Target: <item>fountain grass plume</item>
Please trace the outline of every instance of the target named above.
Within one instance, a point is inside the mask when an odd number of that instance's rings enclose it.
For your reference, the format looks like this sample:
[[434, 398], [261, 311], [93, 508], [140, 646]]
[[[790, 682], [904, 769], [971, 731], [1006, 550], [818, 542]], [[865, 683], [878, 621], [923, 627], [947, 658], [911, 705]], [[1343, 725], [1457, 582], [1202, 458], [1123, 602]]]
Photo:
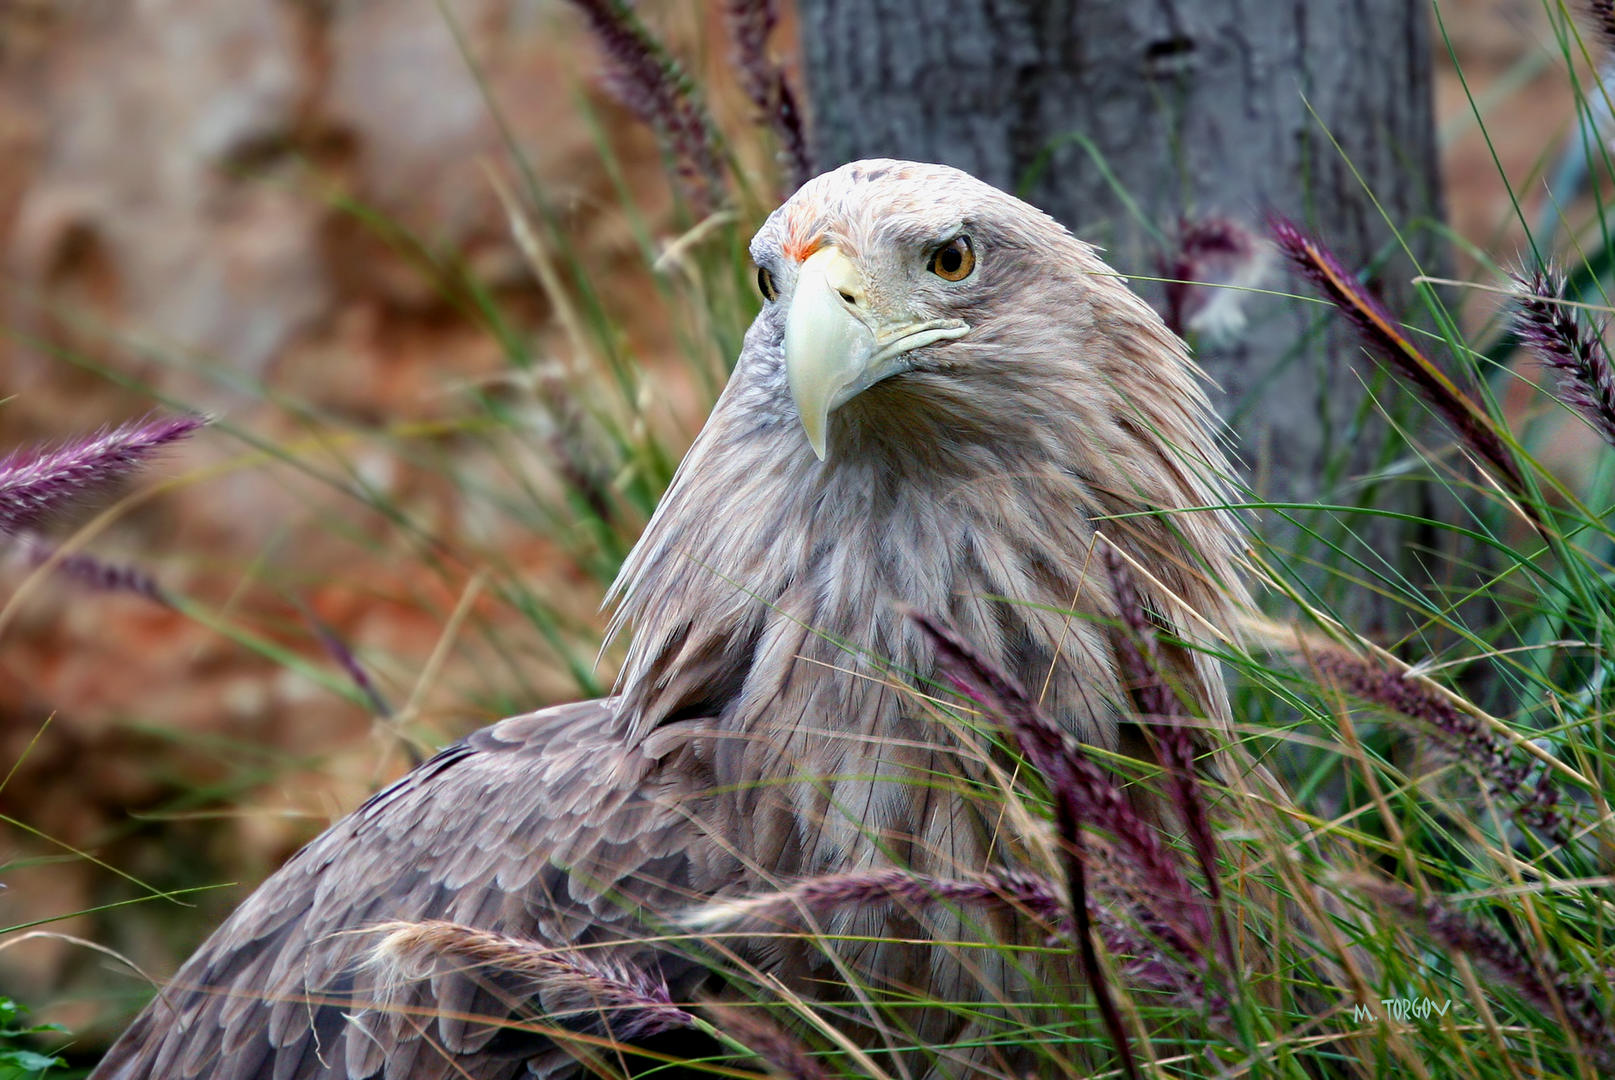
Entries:
[[[375, 716], [390, 720], [394, 712], [365, 667], [336, 630], [318, 616], [305, 603], [293, 601], [322, 647], [344, 672], [367, 702]], [[415, 760], [411, 765], [418, 765], [421, 761]]]
[[1122, 672], [1138, 712], [1137, 721], [1146, 733], [1167, 775], [1169, 797], [1181, 820], [1206, 884], [1217, 926], [1216, 942], [1219, 956], [1229, 973], [1234, 970], [1233, 939], [1223, 902], [1217, 846], [1196, 771], [1195, 729], [1180, 697], [1161, 676], [1157, 626], [1138, 591], [1132, 574], [1115, 549], [1106, 545], [1104, 559], [1123, 623], [1123, 632], [1116, 635], [1115, 644]]
[[[1030, 871], [1000, 867], [967, 877], [937, 877], [894, 868], [824, 875], [803, 880], [774, 892], [714, 900], [675, 915], [674, 923], [697, 932], [777, 932], [801, 924], [805, 915], [818, 916], [842, 908], [896, 902], [915, 908], [932, 905], [997, 909], [1015, 918], [1035, 919], [1044, 930], [1044, 941], [1051, 946], [1072, 943], [1076, 921], [1057, 882]], [[1122, 889], [1101, 887], [1089, 899], [1088, 918], [1121, 970], [1134, 984], [1173, 995], [1174, 1000], [1204, 1004], [1208, 1001], [1204, 976], [1193, 951], [1185, 958], [1183, 944], [1169, 951], [1160, 944], [1175, 937], [1173, 930]], [[1223, 999], [1213, 997], [1212, 1003], [1220, 1007]]]
[[820, 1064], [801, 1043], [765, 1016], [760, 1009], [717, 1003], [707, 1003], [702, 1010], [713, 1023], [737, 1043], [747, 1048], [761, 1060], [771, 1075], [786, 1080], [830, 1080], [833, 1074]]
[[22, 560], [30, 567], [50, 566], [53, 573], [95, 591], [135, 594], [165, 607], [175, 607], [173, 598], [147, 570], [132, 564], [110, 562], [84, 552], [61, 554], [57, 548], [30, 530], [15, 534], [11, 541]]
[[997, 668], [951, 628], [928, 616], [910, 613], [937, 650], [940, 670], [956, 689], [1006, 726], [1030, 763], [1041, 774], [1052, 796], [1061, 836], [1074, 845], [1083, 825], [1110, 833], [1174, 932], [1169, 940], [1192, 955], [1211, 937], [1204, 906], [1152, 823], [1143, 817], [1115, 778], [1089, 758], [1073, 738], [1049, 720], [1022, 686], [1010, 675]]
[[623, 0], [571, 0], [572, 5], [583, 15], [609, 66], [604, 84], [616, 99], [655, 131], [673, 164], [694, 216], [704, 218], [718, 206], [724, 186], [717, 129], [684, 68], [644, 26], [631, 5]]
[[1009, 731], [1026, 757], [1043, 776], [1054, 797], [1057, 824], [1064, 846], [1071, 910], [1074, 916], [1076, 945], [1080, 966], [1100, 1011], [1106, 1032], [1130, 1080], [1139, 1080], [1139, 1068], [1104, 968], [1099, 963], [1089, 911], [1089, 894], [1081, 829], [1087, 801], [1080, 796], [1074, 750], [1062, 732], [1049, 722], [1010, 674], [998, 670], [951, 627], [920, 612], [909, 614], [937, 650], [940, 672], [967, 698], [982, 706]]
[[1543, 771], [1534, 784], [1528, 783], [1532, 767], [1517, 761], [1511, 748], [1475, 716], [1467, 714], [1417, 679], [1377, 665], [1336, 647], [1317, 651], [1311, 658], [1317, 671], [1353, 695], [1420, 722], [1450, 756], [1474, 769], [1493, 795], [1507, 801], [1519, 823], [1531, 826], [1560, 845], [1568, 843], [1569, 836], [1559, 794], [1549, 772]]
[[1307, 280], [1356, 327], [1366, 347], [1423, 396], [1459, 436], [1463, 444], [1490, 468], [1533, 520], [1538, 521], [1523, 475], [1490, 416], [1414, 343], [1380, 301], [1323, 244], [1286, 218], [1275, 216], [1269, 219], [1269, 230], [1281, 251]]
[[1084, 977], [1092, 988], [1109, 1036], [1128, 1076], [1137, 1076], [1137, 1065], [1110, 987], [1094, 947], [1085, 851], [1081, 834], [1084, 824], [1102, 829], [1116, 838], [1120, 856], [1132, 866], [1150, 894], [1150, 931], [1196, 967], [1203, 967], [1211, 929], [1206, 909], [1152, 825], [1142, 817], [1115, 779], [1094, 763], [1068, 734], [1052, 723], [1014, 677], [996, 667], [947, 623], [914, 610], [908, 614], [936, 649], [939, 671], [954, 687], [1007, 729], [1030, 764], [1043, 778], [1053, 800], [1058, 831], [1063, 840], [1077, 947]]
[[1513, 332], [1545, 366], [1558, 374], [1555, 397], [1585, 420], [1610, 445], [1615, 447], [1615, 368], [1601, 341], [1601, 333], [1585, 328], [1565, 301], [1564, 276], [1550, 268], [1512, 275], [1515, 301], [1510, 321]]
[[1008, 908], [1046, 922], [1054, 933], [1063, 933], [1070, 925], [1069, 912], [1055, 882], [1025, 871], [996, 870], [965, 878], [946, 878], [920, 874], [897, 868], [824, 875], [803, 880], [777, 891], [748, 897], [717, 899], [676, 916], [677, 923], [696, 929], [727, 928], [742, 924], [776, 926], [797, 921], [802, 912], [817, 914], [842, 907], [894, 902], [915, 906], [934, 904], [968, 904]]
[[775, 135], [788, 186], [787, 194], [799, 187], [816, 173], [797, 96], [781, 65], [768, 53], [767, 42], [779, 22], [775, 0], [726, 0], [723, 6], [724, 19], [731, 40], [737, 77], [742, 90], [755, 109], [759, 121], [766, 123]]
[[54, 449], [19, 450], [0, 460], [0, 533], [16, 533], [34, 526], [79, 499], [106, 488], [129, 476], [161, 449], [186, 437], [208, 422], [205, 416], [187, 415], [132, 421]]
[[1492, 975], [1513, 988], [1543, 1014], [1562, 1018], [1577, 1036], [1582, 1051], [1594, 1060], [1606, 1076], [1615, 1070], [1615, 1035], [1606, 1012], [1607, 1006], [1587, 983], [1568, 976], [1553, 957], [1545, 954], [1528, 955], [1494, 927], [1454, 909], [1448, 901], [1437, 896], [1423, 901], [1402, 884], [1375, 879], [1356, 881], [1357, 891], [1393, 910], [1401, 919], [1452, 951], [1464, 954], [1488, 970]]
[[673, 1003], [665, 981], [647, 970], [598, 952], [583, 953], [442, 920], [385, 922], [370, 929], [380, 936], [366, 963], [383, 982], [383, 997], [390, 997], [402, 983], [441, 979], [448, 972], [459, 971], [514, 988], [550, 1021], [595, 1016], [616, 1039], [628, 1041], [696, 1024], [694, 1016]]

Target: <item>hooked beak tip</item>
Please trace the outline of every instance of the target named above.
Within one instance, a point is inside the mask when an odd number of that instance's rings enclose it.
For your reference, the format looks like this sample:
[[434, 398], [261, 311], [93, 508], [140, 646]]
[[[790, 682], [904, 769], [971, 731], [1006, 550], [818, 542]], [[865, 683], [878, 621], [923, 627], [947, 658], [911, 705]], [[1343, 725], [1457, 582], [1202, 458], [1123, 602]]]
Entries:
[[820, 462], [827, 460], [828, 410], [817, 410], [810, 407], [805, 411], [800, 411], [799, 416], [800, 425], [809, 445]]

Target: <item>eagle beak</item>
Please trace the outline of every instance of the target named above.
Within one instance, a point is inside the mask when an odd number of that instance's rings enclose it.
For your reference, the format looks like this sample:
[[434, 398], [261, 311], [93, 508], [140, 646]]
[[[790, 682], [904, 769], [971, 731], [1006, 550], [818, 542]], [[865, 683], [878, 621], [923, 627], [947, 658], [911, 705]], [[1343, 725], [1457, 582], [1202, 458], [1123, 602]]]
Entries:
[[820, 248], [801, 264], [787, 317], [783, 344], [787, 379], [807, 440], [820, 460], [826, 460], [829, 416], [835, 410], [876, 383], [910, 368], [908, 352], [937, 342], [965, 335], [969, 326], [957, 319], [914, 320], [910, 318], [887, 318], [872, 309], [865, 279], [852, 260], [833, 245]]

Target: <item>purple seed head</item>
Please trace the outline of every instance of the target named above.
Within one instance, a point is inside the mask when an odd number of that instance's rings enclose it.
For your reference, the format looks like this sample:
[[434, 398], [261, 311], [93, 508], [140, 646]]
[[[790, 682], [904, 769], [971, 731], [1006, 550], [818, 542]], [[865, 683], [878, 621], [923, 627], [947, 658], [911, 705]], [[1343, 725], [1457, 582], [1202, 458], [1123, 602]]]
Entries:
[[607, 61], [606, 87], [619, 102], [655, 131], [674, 166], [694, 214], [703, 218], [717, 207], [724, 186], [717, 131], [686, 72], [646, 29], [626, 0], [570, 0], [585, 19]]
[[1356, 882], [1359, 891], [1396, 912], [1401, 918], [1447, 948], [1471, 957], [1546, 1015], [1565, 1017], [1585, 1052], [1605, 1070], [1615, 1067], [1615, 1030], [1611, 1029], [1603, 1004], [1588, 983], [1568, 976], [1553, 957], [1545, 954], [1527, 955], [1496, 928], [1462, 913], [1440, 896], [1422, 902], [1412, 891], [1398, 883], [1369, 879]]
[[724, 18], [731, 42], [736, 72], [742, 90], [755, 109], [758, 117], [773, 129], [792, 192], [813, 175], [814, 171], [805, 131], [795, 93], [780, 64], [768, 54], [767, 43], [778, 22], [778, 13], [773, 0], [726, 0], [723, 6]]
[[596, 1028], [616, 1039], [631, 1040], [694, 1024], [693, 1016], [673, 1003], [664, 978], [625, 957], [594, 951], [572, 950], [446, 921], [388, 922], [371, 928], [380, 938], [366, 962], [386, 987], [463, 973], [498, 988], [502, 993], [531, 1000], [547, 1019]]
[[1464, 445], [1490, 468], [1514, 496], [1520, 498], [1525, 512], [1535, 516], [1524, 479], [1491, 418], [1418, 348], [1384, 306], [1329, 249], [1290, 220], [1275, 215], [1269, 219], [1269, 230], [1280, 250], [1313, 286], [1356, 327], [1367, 348], [1381, 359], [1398, 376], [1413, 386], [1458, 434]]
[[165, 607], [173, 607], [173, 599], [150, 573], [135, 565], [109, 562], [83, 552], [59, 555], [58, 549], [33, 533], [24, 531], [13, 537], [11, 542], [23, 561], [32, 568], [51, 564], [55, 574], [97, 591], [129, 593], [138, 595]]
[[1556, 397], [1585, 420], [1607, 442], [1615, 447], [1615, 367], [1603, 346], [1600, 332], [1586, 328], [1565, 301], [1563, 276], [1550, 268], [1527, 275], [1523, 273], [1513, 275], [1515, 302], [1510, 325], [1516, 335], [1546, 367], [1557, 373]]
[[203, 416], [184, 415], [130, 422], [58, 448], [15, 452], [0, 461], [0, 533], [15, 533], [31, 527], [76, 500], [127, 477], [162, 448], [187, 436], [208, 422]]
[[1318, 651], [1312, 658], [1317, 669], [1348, 693], [1420, 722], [1452, 757], [1472, 767], [1494, 795], [1509, 802], [1518, 821], [1531, 826], [1561, 845], [1569, 842], [1566, 819], [1560, 811], [1561, 801], [1550, 774], [1545, 771], [1530, 785], [1531, 767], [1518, 761], [1512, 749], [1478, 718], [1457, 708], [1451, 701], [1415, 678], [1372, 663], [1342, 649], [1332, 648]]

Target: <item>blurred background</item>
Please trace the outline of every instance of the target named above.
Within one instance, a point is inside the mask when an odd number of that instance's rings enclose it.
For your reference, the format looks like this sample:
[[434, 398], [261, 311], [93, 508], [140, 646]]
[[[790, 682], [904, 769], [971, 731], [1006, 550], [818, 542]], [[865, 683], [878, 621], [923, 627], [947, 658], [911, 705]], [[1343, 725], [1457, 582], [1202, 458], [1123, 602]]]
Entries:
[[[431, 748], [506, 714], [610, 687], [614, 653], [596, 663], [604, 586], [696, 430], [754, 309], [744, 240], [793, 180], [778, 125], [764, 121], [734, 57], [734, 8], [661, 0], [639, 5], [644, 24], [679, 59], [721, 134], [722, 197], [703, 192], [643, 119], [587, 9], [560, 0], [12, 0], [0, 5], [0, 453], [155, 411], [206, 410], [216, 421], [112, 502], [52, 526], [49, 539], [137, 568], [161, 584], [170, 604], [48, 576], [0, 550], [0, 927], [33, 925], [110, 947], [156, 978], [171, 971], [249, 888], [323, 826]], [[1525, 238], [1515, 206], [1540, 213], [1543, 182], [1576, 126], [1572, 71], [1538, 0], [1448, 0], [1404, 6], [1423, 22], [1412, 92], [1430, 91], [1438, 188], [1416, 196], [1420, 235], [1441, 271], [1496, 283], [1492, 259], [1518, 256]], [[0, 990], [69, 1027], [85, 1062], [150, 991], [142, 977], [67, 936], [35, 937], [0, 950]], [[1075, 229], [1105, 241], [1124, 273], [1166, 276], [1185, 213], [1257, 228], [1271, 192], [1148, 210], [1166, 239], [1142, 248], [1090, 202]], [[808, 119], [841, 109], [812, 93], [814, 71], [833, 67], [801, 34], [788, 4], [765, 30], [764, 54], [800, 89]], [[1252, 415], [1263, 380], [1229, 367], [1231, 414]], [[801, 25], [834, 31], [837, 5], [804, 5]], [[826, 166], [846, 139], [841, 127], [814, 132]], [[1344, 245], [1367, 261], [1384, 241], [1369, 227]], [[1272, 440], [1247, 439], [1255, 475], [1267, 475]], [[1574, 463], [1586, 433], [1565, 435], [1562, 460]], [[1485, 300], [1463, 308], [1478, 326], [1491, 317]], [[1078, 154], [1068, 171], [1097, 170], [1100, 157]], [[1360, 190], [1338, 196], [1374, 217]]]

